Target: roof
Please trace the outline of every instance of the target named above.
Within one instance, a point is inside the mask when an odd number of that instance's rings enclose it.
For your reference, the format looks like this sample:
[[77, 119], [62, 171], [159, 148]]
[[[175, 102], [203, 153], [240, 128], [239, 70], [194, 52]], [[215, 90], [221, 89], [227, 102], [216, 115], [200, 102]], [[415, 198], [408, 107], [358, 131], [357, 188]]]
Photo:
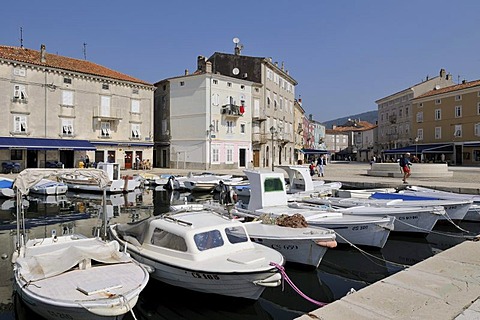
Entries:
[[346, 125], [337, 126], [334, 128], [329, 130], [332, 130], [331, 133], [358, 131], [365, 131], [370, 130], [378, 126], [365, 121], [357, 120], [353, 121], [348, 121]]
[[480, 86], [480, 80], [474, 80], [476, 81], [467, 82], [435, 90], [432, 90], [425, 93], [412, 100], [414, 100], [440, 94], [452, 92], [464, 89], [471, 88], [476, 86]]
[[5, 46], [0, 46], [0, 60], [14, 61], [28, 64], [65, 70], [96, 76], [137, 83], [140, 84], [152, 86], [150, 83], [107, 68], [89, 61], [71, 58], [49, 53], [45, 53], [45, 62], [41, 62], [41, 52], [36, 50], [29, 49], [21, 47]]

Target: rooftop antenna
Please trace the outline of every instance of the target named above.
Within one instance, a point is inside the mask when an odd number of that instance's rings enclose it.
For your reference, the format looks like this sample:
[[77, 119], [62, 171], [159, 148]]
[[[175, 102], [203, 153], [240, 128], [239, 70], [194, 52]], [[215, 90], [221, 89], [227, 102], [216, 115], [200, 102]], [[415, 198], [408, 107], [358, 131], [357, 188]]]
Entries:
[[20, 27], [20, 47], [23, 48], [23, 29], [24, 28]]
[[84, 60], [87, 60], [86, 49], [87, 43], [84, 42], [83, 45], [83, 50]]
[[234, 39], [232, 40], [235, 45], [234, 51], [235, 49], [235, 55], [240, 55], [241, 53], [242, 48], [243, 50], [243, 46], [240, 42], [239, 38], [235, 37], [236, 38], [232, 38]]

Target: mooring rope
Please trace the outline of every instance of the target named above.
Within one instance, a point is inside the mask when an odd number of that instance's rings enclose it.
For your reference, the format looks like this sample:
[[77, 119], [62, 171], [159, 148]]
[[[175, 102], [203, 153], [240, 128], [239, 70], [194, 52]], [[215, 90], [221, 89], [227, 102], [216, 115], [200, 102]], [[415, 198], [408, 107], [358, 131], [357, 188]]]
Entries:
[[329, 303], [321, 302], [317, 301], [309, 297], [300, 290], [292, 281], [288, 276], [285, 271], [284, 267], [276, 263], [272, 262], [270, 264], [278, 269], [282, 276], [282, 279], [286, 280], [289, 285], [302, 297], [308, 301], [309, 301], [321, 307], [322, 307], [328, 304]]

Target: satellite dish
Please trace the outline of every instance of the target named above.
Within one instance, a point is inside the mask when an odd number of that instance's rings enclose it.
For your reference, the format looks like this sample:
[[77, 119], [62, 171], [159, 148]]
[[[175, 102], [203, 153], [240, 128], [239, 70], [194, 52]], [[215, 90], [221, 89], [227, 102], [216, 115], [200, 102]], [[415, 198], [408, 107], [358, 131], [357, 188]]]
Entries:
[[239, 38], [235, 37], [234, 39], [233, 37], [233, 43], [238, 44], [240, 42]]
[[239, 70], [238, 68], [234, 68], [232, 71], [232, 72], [234, 75], [238, 75], [240, 71]]

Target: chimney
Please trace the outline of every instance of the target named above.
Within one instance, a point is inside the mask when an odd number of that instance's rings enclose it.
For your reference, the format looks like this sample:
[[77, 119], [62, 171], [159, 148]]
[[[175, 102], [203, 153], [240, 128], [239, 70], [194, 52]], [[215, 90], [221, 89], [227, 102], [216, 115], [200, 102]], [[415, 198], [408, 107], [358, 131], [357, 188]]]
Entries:
[[40, 59], [41, 63], [46, 63], [46, 46], [43, 44], [42, 43], [40, 50]]
[[281, 70], [284, 71], [285, 69], [284, 63], [282, 60], [281, 66]]
[[185, 75], [189, 75], [189, 73], [188, 69], [185, 69]]
[[212, 63], [209, 61], [207, 61], [206, 64], [206, 68], [205, 72], [208, 73], [212, 73]]
[[313, 115], [311, 114], [309, 114], [309, 121], [313, 121]]
[[450, 80], [451, 78], [451, 74], [447, 74], [446, 76], [446, 80]]
[[446, 73], [445, 69], [442, 68], [440, 71], [440, 77], [443, 78], [445, 77]]
[[463, 81], [462, 79], [462, 84], [466, 84], [467, 81], [464, 79]]
[[300, 97], [298, 100], [299, 105], [302, 106], [302, 100]]
[[197, 70], [203, 72], [205, 72], [206, 66], [206, 59], [205, 57], [200, 55], [200, 56], [197, 57]]

